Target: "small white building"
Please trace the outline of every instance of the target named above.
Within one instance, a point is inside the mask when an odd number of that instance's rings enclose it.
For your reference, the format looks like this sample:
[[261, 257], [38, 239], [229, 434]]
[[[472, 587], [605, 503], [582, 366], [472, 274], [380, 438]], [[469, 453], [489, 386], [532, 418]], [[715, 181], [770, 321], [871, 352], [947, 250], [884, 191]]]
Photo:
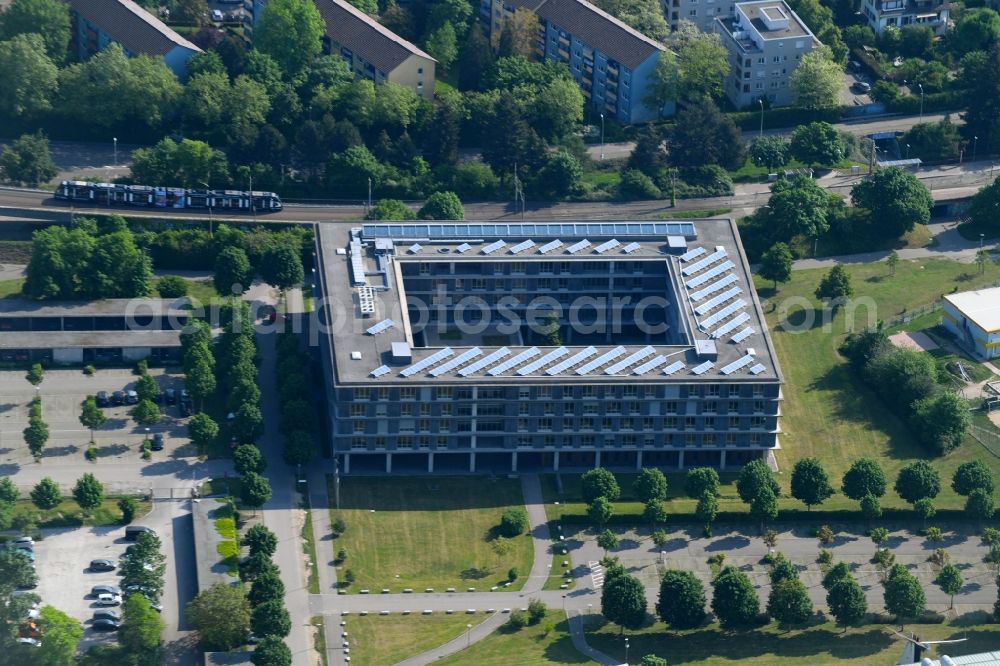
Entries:
[[991, 288], [946, 295], [944, 299], [944, 314], [943, 321], [946, 328], [955, 334], [963, 345], [978, 356], [985, 359], [1000, 358], [1000, 287]]

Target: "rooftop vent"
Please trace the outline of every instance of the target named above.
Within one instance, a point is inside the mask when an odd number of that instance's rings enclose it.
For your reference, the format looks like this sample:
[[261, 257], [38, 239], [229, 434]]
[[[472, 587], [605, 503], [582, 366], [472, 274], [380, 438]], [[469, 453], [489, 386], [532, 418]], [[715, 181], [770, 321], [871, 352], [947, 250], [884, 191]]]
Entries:
[[700, 359], [706, 359], [713, 360], [717, 358], [718, 354], [716, 345], [713, 340], [696, 340], [695, 345], [696, 356]]
[[351, 351], [350, 356], [351, 360], [353, 360], [357, 361], [362, 359], [362, 355], [360, 351]]
[[412, 359], [412, 352], [408, 343], [404, 342], [392, 342], [391, 349], [392, 361], [395, 363], [410, 363]]

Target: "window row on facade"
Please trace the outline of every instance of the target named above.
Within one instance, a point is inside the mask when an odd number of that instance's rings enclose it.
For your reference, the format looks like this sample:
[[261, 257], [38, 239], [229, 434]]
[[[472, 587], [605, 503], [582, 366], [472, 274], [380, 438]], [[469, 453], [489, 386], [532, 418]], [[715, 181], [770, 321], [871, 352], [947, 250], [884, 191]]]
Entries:
[[[475, 425], [475, 432], [500, 433], [544, 432], [548, 431], [567, 432], [600, 431], [604, 432], [637, 431], [653, 433], [668, 430], [724, 431], [729, 430], [775, 430], [777, 426], [777, 415], [759, 415], [755, 416], [732, 416], [716, 417], [710, 416], [626, 417], [534, 418], [500, 419], [492, 420], [488, 418], [464, 419], [437, 418], [433, 419], [402, 418], [391, 420], [377, 420], [358, 418], [350, 421], [350, 432], [356, 433], [377, 434], [381, 432], [407, 433], [450, 432], [472, 432]], [[346, 429], [347, 423], [341, 422], [342, 434]]]
[[[775, 437], [774, 433], [687, 433], [647, 435], [625, 434], [613, 438], [595, 435], [562, 436], [558, 435], [525, 435], [485, 441], [483, 437], [477, 437], [475, 450], [504, 449], [568, 449], [601, 448], [605, 449], [628, 448], [654, 448], [677, 447], [691, 448], [706, 447], [744, 447], [767, 448], [774, 446]], [[452, 437], [440, 435], [399, 436], [378, 435], [374, 436], [356, 436], [349, 439], [349, 446], [351, 450], [473, 450], [471, 437]], [[347, 449], [348, 441], [344, 442], [339, 450]]]
[[443, 417], [455, 416], [462, 417], [565, 416], [652, 416], [741, 415], [759, 414], [772, 415], [777, 413], [779, 403], [775, 400], [754, 399], [750, 400], [709, 400], [694, 402], [641, 402], [637, 401], [551, 402], [485, 403], [481, 404], [440, 402], [436, 403], [416, 402], [395, 404], [365, 403], [353, 403], [349, 408], [341, 406], [339, 416], [352, 418]]
[[385, 401], [414, 400], [428, 401], [433, 400], [483, 401], [494, 400], [579, 400], [583, 399], [612, 400], [618, 398], [644, 400], [679, 398], [726, 398], [730, 397], [779, 398], [780, 387], [777, 383], [759, 384], [680, 384], [646, 385], [629, 384], [620, 386], [588, 385], [578, 386], [456, 387], [447, 386], [357, 387], [339, 390], [341, 402], [362, 400]]

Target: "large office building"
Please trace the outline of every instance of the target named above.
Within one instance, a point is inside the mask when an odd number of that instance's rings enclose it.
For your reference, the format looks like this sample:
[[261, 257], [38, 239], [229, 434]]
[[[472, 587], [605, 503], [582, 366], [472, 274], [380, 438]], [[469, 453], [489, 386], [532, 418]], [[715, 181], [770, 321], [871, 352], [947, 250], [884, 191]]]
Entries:
[[625, 124], [658, 119], [661, 114], [672, 115], [672, 105], [661, 110], [649, 107], [644, 100], [647, 94], [648, 82], [665, 47], [585, 0], [480, 0], [480, 17], [489, 35], [496, 34], [503, 28], [504, 21], [518, 9], [528, 9], [537, 15], [540, 25], [536, 48], [536, 56], [543, 60], [565, 63], [581, 89], [588, 105], [596, 112]]
[[979, 357], [985, 359], [1000, 358], [1000, 287], [945, 295], [943, 322], [946, 329], [950, 330], [965, 347]]
[[318, 338], [329, 386], [329, 412], [334, 451], [343, 472], [493, 472], [653, 466], [675, 469], [701, 465], [736, 469], [752, 459], [769, 458], [778, 445], [782, 379], [734, 222], [725, 218], [688, 222], [470, 223], [407, 223], [323, 224], [316, 229], [323, 335]]
[[71, 9], [72, 29], [71, 50], [81, 62], [106, 48], [112, 43], [118, 43], [129, 56], [145, 55], [163, 58], [165, 64], [179, 77], [186, 77], [186, 62], [202, 50], [174, 31], [152, 14], [131, 0], [68, 0]]
[[868, 24], [877, 35], [881, 35], [889, 27], [900, 29], [909, 25], [926, 25], [932, 28], [936, 36], [944, 36], [947, 31], [950, 13], [950, 2], [946, 0], [864, 0], [862, 10]]
[[662, 10], [672, 31], [678, 30], [682, 21], [688, 21], [704, 32], [715, 32], [715, 19], [734, 17], [736, 0], [662, 0]]
[[731, 71], [724, 83], [724, 91], [735, 106], [741, 109], [755, 106], [762, 99], [766, 99], [770, 106], [785, 106], [795, 103], [795, 96], [790, 87], [790, 80], [803, 55], [822, 45], [805, 24], [783, 0], [762, 0], [735, 4], [735, 17], [716, 19], [716, 27], [729, 54]]
[[[381, 25], [377, 19], [366, 14], [345, 0], [313, 0], [325, 24], [324, 53], [343, 56], [357, 77], [369, 79], [378, 84], [388, 81], [407, 87], [425, 99], [432, 100], [434, 96], [436, 60], [418, 47]], [[260, 18], [266, 6], [266, 0], [245, 0], [245, 36], [251, 40], [253, 27]]]

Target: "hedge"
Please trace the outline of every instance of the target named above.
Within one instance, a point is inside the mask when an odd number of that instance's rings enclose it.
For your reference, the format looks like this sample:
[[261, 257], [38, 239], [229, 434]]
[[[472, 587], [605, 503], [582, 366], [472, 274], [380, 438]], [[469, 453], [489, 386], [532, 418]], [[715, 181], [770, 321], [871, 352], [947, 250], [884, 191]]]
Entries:
[[[833, 123], [843, 120], [847, 113], [847, 106], [840, 106], [824, 109], [807, 109], [795, 107], [784, 107], [764, 110], [764, 127], [768, 129], [778, 129], [796, 126], [818, 121]], [[730, 118], [742, 129], [748, 131], [760, 128], [761, 116], [760, 110], [752, 111], [742, 111], [729, 114]]]

